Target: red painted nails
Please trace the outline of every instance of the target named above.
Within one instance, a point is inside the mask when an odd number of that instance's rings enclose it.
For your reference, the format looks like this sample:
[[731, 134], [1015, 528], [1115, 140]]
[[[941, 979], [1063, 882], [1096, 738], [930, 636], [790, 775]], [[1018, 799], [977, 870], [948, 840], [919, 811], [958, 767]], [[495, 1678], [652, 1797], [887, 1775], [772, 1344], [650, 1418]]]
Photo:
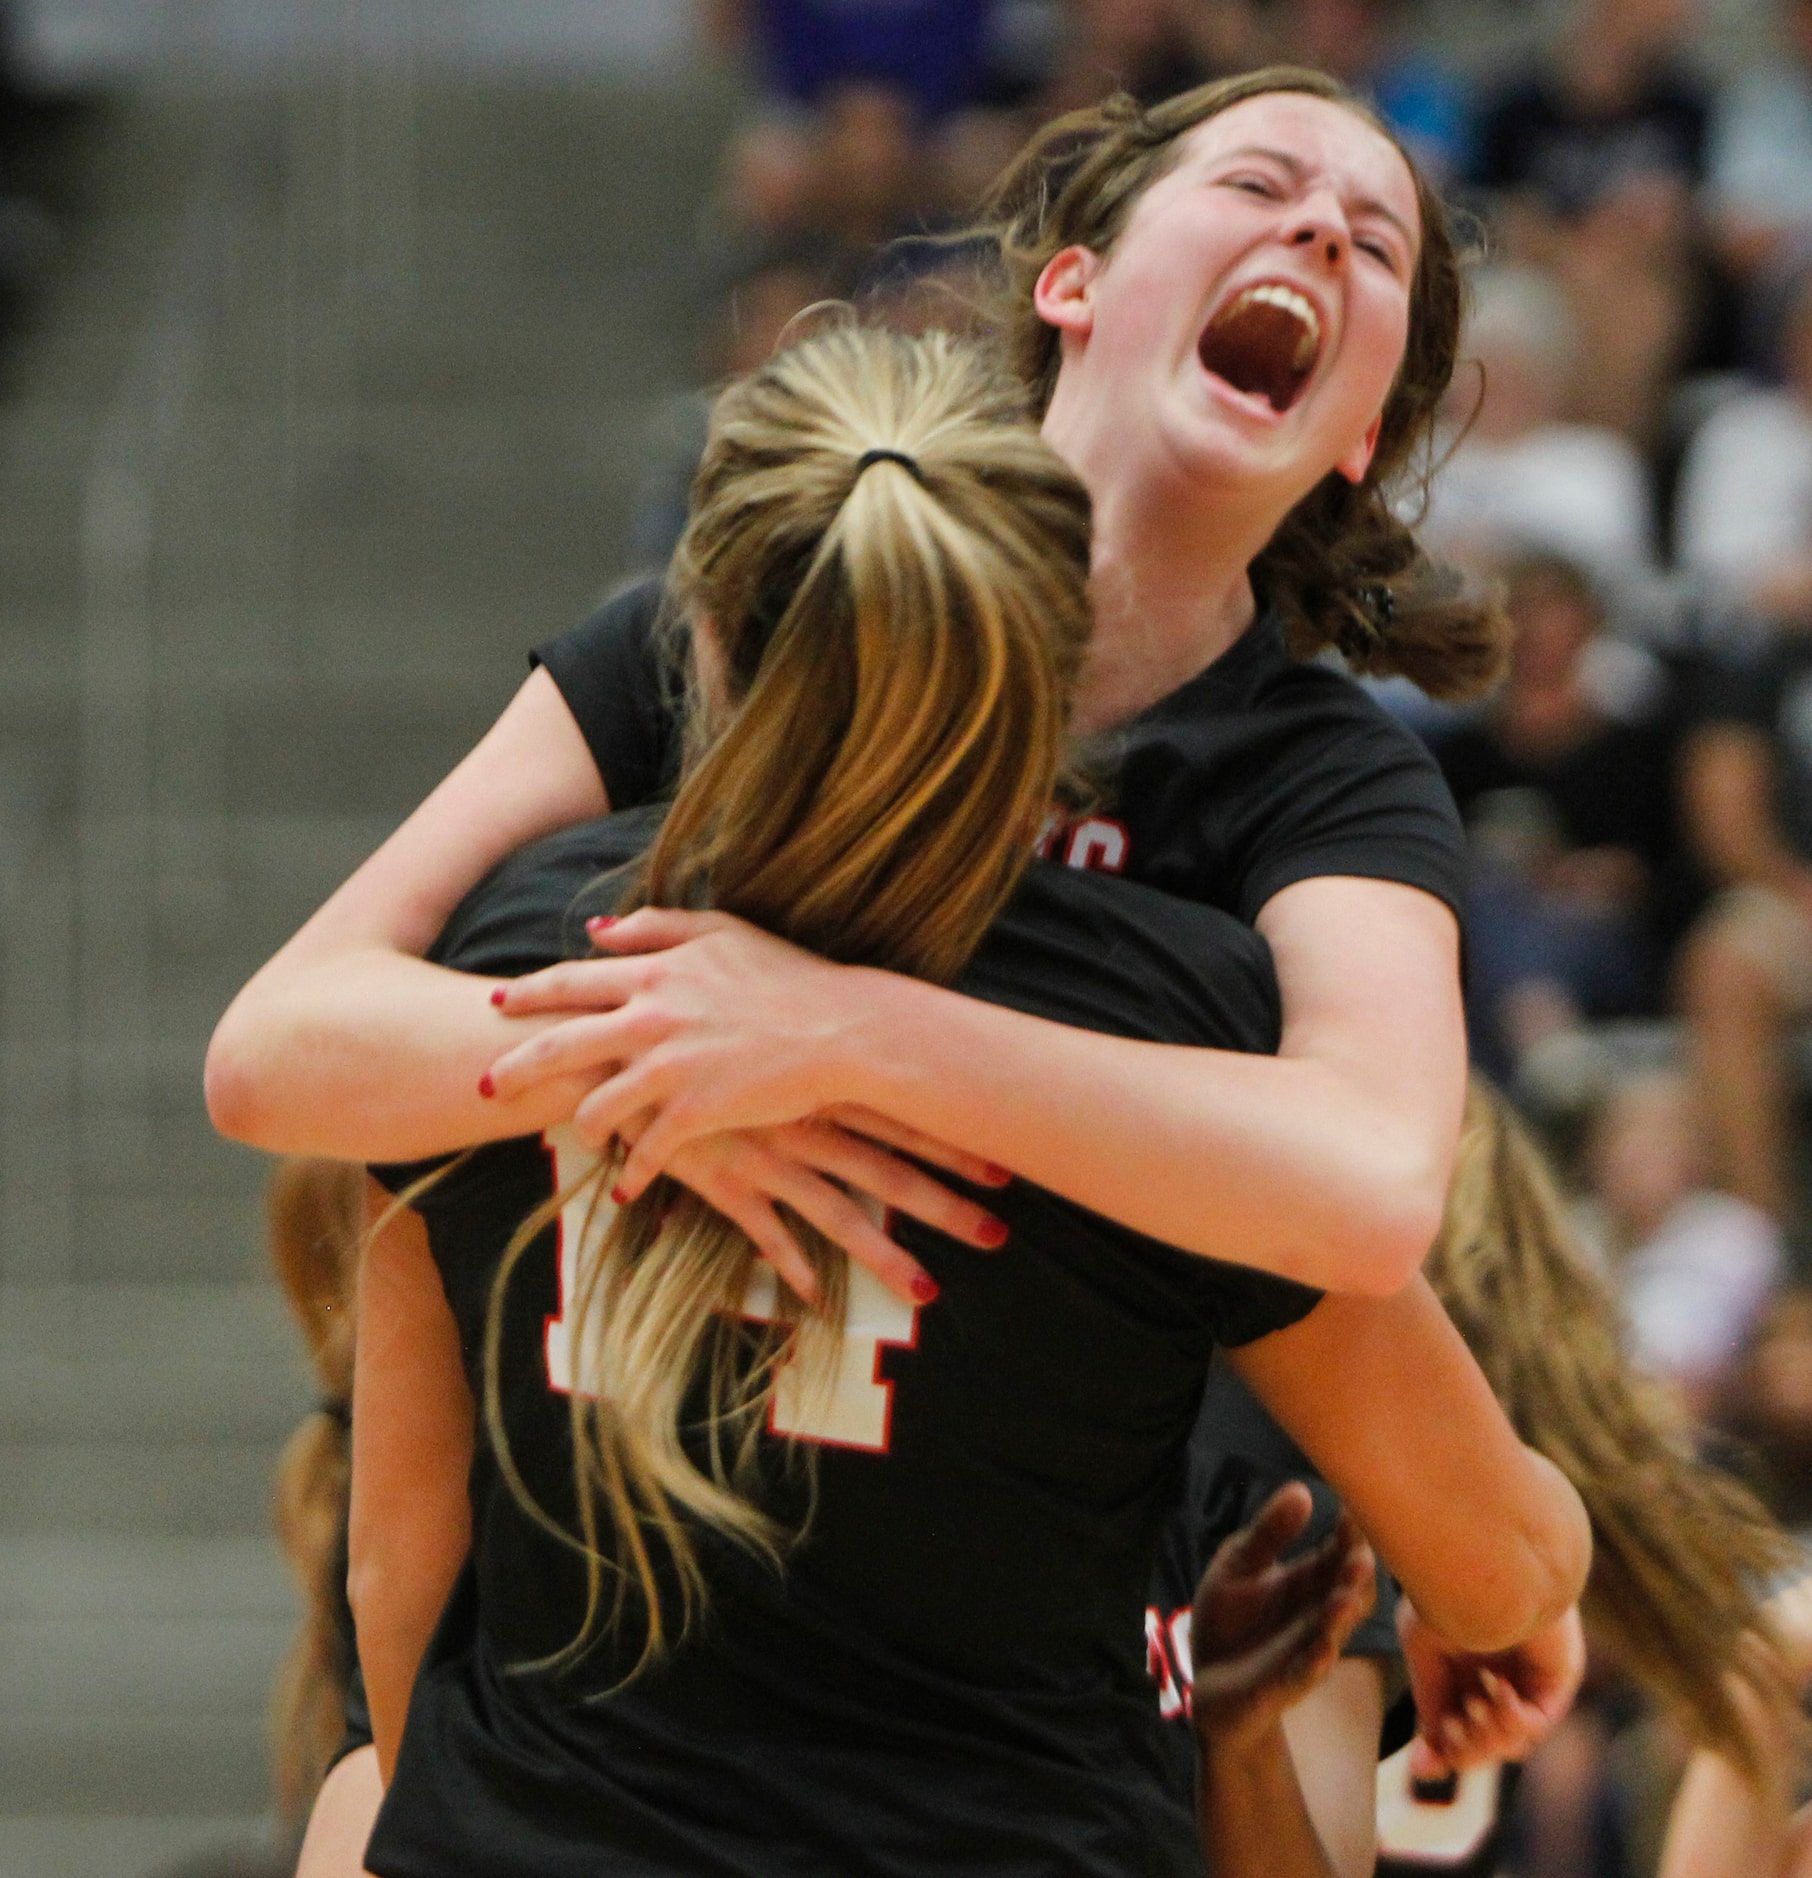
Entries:
[[1011, 1170], [994, 1163], [986, 1163], [984, 1170], [984, 1179], [987, 1184], [995, 1186], [1004, 1186], [1010, 1184], [1014, 1177]]
[[594, 935], [608, 929], [618, 923], [618, 916], [596, 916], [586, 921], [586, 928], [587, 932]]
[[494, 1097], [495, 1091], [494, 1081], [491, 1073], [487, 1072], [478, 1080], [478, 1092], [481, 1098], [489, 1099]]
[[922, 1273], [912, 1279], [909, 1288], [916, 1302], [921, 1305], [928, 1305], [936, 1301], [940, 1293], [940, 1286], [927, 1274]]
[[619, 1206], [629, 1204], [632, 1197], [622, 1185], [612, 1187], [610, 1194], [611, 1199]]
[[493, 1006], [500, 1007], [504, 1004], [506, 996], [506, 988], [500, 985], [493, 988], [490, 994], [490, 1001]]
[[999, 1249], [1007, 1243], [1011, 1231], [1005, 1222], [990, 1218], [979, 1226], [976, 1236], [980, 1245], [991, 1250]]

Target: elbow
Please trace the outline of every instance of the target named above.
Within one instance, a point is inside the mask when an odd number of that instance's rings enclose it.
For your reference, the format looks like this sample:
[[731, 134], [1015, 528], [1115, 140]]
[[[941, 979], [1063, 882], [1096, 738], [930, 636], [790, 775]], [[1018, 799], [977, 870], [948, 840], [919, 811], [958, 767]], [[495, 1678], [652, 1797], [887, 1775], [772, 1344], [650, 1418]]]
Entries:
[[1418, 1275], [1439, 1231], [1444, 1216], [1449, 1170], [1444, 1160], [1439, 1166], [1413, 1163], [1384, 1170], [1373, 1168], [1355, 1207], [1346, 1213], [1338, 1237], [1352, 1263], [1343, 1280], [1327, 1288], [1378, 1298], [1394, 1297]]
[[224, 1137], [255, 1147], [269, 1147], [267, 1121], [261, 1081], [256, 1071], [256, 1058], [247, 1041], [238, 1000], [220, 1020], [210, 1041], [204, 1063], [203, 1084], [206, 1109], [212, 1126]]

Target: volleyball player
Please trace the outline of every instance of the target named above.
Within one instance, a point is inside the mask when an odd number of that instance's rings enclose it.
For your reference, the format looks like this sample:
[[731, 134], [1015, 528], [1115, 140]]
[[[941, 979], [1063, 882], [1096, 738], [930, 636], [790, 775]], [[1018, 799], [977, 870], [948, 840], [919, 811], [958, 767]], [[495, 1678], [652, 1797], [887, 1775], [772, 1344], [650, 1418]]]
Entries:
[[[443, 1352], [442, 1375], [389, 1361], [408, 1275], [375, 1253], [363, 1289], [355, 1417], [354, 1597], [380, 1755], [395, 1771], [366, 1862], [385, 1878], [438, 1871], [750, 1873], [787, 1869], [1157, 1874], [1198, 1864], [1188, 1810], [1165, 1799], [1139, 1616], [1151, 1552], [1216, 1340], [1351, 1500], [1431, 1618], [1460, 1647], [1546, 1647], [1584, 1570], [1587, 1539], [1572, 1490], [1515, 1439], [1425, 1285], [1384, 1300], [1341, 1298], [1158, 1245], [1022, 1181], [990, 1197], [1019, 1255], [959, 1264], [947, 1239], [898, 1227], [945, 1289], [903, 1308], [826, 1246], [800, 1282], [822, 1310], [789, 1306], [742, 1235], [676, 1186], [612, 1207], [595, 1190], [604, 1170], [563, 1134], [493, 1144], [411, 1189], [446, 1297], [419, 1290], [411, 1349]], [[1033, 871], [998, 916], [1054, 791], [1068, 695], [1087, 631], [1085, 498], [962, 347], [842, 331], [790, 351], [720, 401], [678, 567], [701, 635], [703, 710], [716, 721], [665, 816], [638, 811], [556, 837], [506, 864], [457, 914], [435, 957], [492, 983], [568, 948], [581, 885], [604, 868], [633, 901], [713, 899], [849, 962], [959, 980], [962, 995], [1103, 1027], [1147, 1046], [1265, 1047], [1277, 1038], [1276, 996], [1259, 937], [1219, 911], [1057, 866]], [[408, 1618], [467, 1548], [431, 1508], [471, 1480], [470, 1556], [425, 1663], [404, 1691]], [[482, 1392], [488, 1437], [472, 1460], [421, 1431], [451, 1428]]]
[[[1698, 1748], [1662, 1862], [1667, 1878], [1709, 1878], [1728, 1871], [1784, 1876], [1798, 1732], [1793, 1699], [1812, 1674], [1812, 1599], [1804, 1585], [1765, 1604], [1766, 1587], [1797, 1559], [1794, 1546], [1746, 1490], [1694, 1455], [1689, 1426], [1666, 1393], [1633, 1373], [1621, 1352], [1615, 1302], [1583, 1263], [1545, 1160], [1508, 1106], [1480, 1080], [1473, 1083], [1448, 1210], [1426, 1273], [1524, 1439], [1554, 1461], [1579, 1489], [1595, 1528], [1595, 1558], [1582, 1606], [1589, 1634]], [[1306, 1483], [1292, 1489], [1290, 1511], [1273, 1500], [1292, 1457], [1240, 1428], [1251, 1421], [1236, 1411], [1199, 1424], [1190, 1469], [1212, 1495], [1185, 1502], [1161, 1555], [1158, 1603], [1191, 1596], [1197, 1621], [1212, 1606], [1207, 1644], [1192, 1657], [1193, 1627], [1171, 1625], [1177, 1693], [1212, 1683], [1209, 1705], [1170, 1703], [1173, 1766], [1187, 1783], [1201, 1754], [1203, 1825], [1227, 1872], [1240, 1872], [1261, 1820], [1266, 1872], [1320, 1878], [1372, 1870], [1377, 1717], [1358, 1659], [1381, 1659], [1384, 1643], [1363, 1611], [1355, 1535], [1337, 1534], [1326, 1488], [1315, 1490], [1316, 1550], [1278, 1566], [1310, 1515]], [[1474, 1843], [1440, 1854], [1431, 1843], [1410, 1863], [1463, 1878], [1494, 1872], [1498, 1835], [1486, 1810]], [[1411, 1677], [1447, 1676], [1452, 1658], [1431, 1659], [1410, 1631]], [[1472, 1727], [1463, 1704], [1438, 1695], [1427, 1706], [1455, 1708], [1456, 1750]], [[1197, 1571], [1238, 1536], [1197, 1589]], [[1220, 1429], [1231, 1420], [1234, 1463]]]
[[[1178, 1051], [1157, 1076], [1124, 1043], [875, 979], [855, 983], [733, 929], [666, 955], [663, 974], [727, 959], [744, 1025], [769, 1016], [752, 1058], [797, 1072], [781, 1106], [823, 1108], [855, 1065], [808, 1061], [815, 1040], [872, 1036], [889, 1059], [858, 1066], [881, 1106], [922, 1109], [916, 1137], [940, 1136], [1169, 1241], [1323, 1284], [1384, 1292], [1413, 1270], [1438, 1220], [1464, 1082], [1455, 914], [1464, 865], [1458, 824], [1430, 762], [1355, 686], [1292, 655], [1335, 643], [1365, 670], [1404, 670], [1436, 690], [1464, 687], [1493, 663], [1492, 620], [1434, 583], [1385, 494], [1424, 443], [1458, 343], [1458, 263], [1439, 207], [1396, 147], [1327, 80], [1272, 71], [1192, 92], [1141, 115], [1122, 103], [1065, 120], [1027, 154], [1004, 221], [1018, 358], [1050, 436], [1094, 497], [1096, 638], [1081, 706], [1084, 725], [1115, 732], [1110, 807], [1062, 834], [1066, 857], [1234, 911], [1271, 942], [1282, 986], [1285, 1034], [1277, 1059]], [[645, 799], [672, 772], [673, 720], [651, 651], [653, 595], [638, 593], [545, 660], [483, 745], [240, 995], [209, 1052], [209, 1105], [222, 1128], [257, 1145], [401, 1157], [517, 1132], [543, 1100], [519, 1101], [521, 1065], [498, 1070], [491, 1102], [476, 1091], [512, 1028], [471, 985], [414, 961], [469, 884], [502, 854], [546, 828]], [[823, 1126], [785, 1136], [726, 1133], [685, 1147], [671, 1166], [777, 1257], [786, 1258], [781, 1194], [907, 1298], [924, 1271], [826, 1181], [858, 1151], [847, 1132]], [[986, 1221], [929, 1193], [922, 1173], [896, 1164], [885, 1200], [972, 1239]], [[717, 1103], [750, 1086], [750, 1061], [711, 1047]], [[587, 1019], [561, 1033], [587, 1050], [633, 1053]], [[579, 996], [612, 1003], [626, 968], [603, 962]]]

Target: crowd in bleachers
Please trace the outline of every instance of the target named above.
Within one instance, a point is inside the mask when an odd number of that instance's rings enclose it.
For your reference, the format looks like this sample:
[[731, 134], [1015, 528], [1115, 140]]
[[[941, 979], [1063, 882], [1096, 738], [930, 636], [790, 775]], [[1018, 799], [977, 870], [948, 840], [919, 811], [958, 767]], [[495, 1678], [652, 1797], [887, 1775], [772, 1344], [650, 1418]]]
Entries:
[[[960, 229], [990, 179], [1038, 122], [1118, 88], [1149, 100], [1223, 73], [1281, 59], [1331, 70], [1371, 100], [1480, 231], [1469, 330], [1446, 446], [1429, 490], [1404, 490], [1428, 543], [1472, 580], [1499, 584], [1516, 628], [1510, 677], [1484, 705], [1460, 713], [1385, 687], [1443, 764], [1474, 842], [1467, 976], [1474, 1054], [1548, 1131], [1577, 1180], [1581, 1232], [1622, 1286], [1632, 1348], [1756, 1454], [1788, 1519], [1812, 1520], [1812, 1295], [1793, 1289], [1811, 1221], [1802, 1122], [1812, 1010], [1812, 0], [1776, 0], [1768, 57], [1745, 71], [1708, 59], [1687, 0], [1574, 0], [1561, 29], [1509, 66], [1463, 72], [1441, 58], [1421, 14], [1389, 0], [719, 0], [708, 14], [720, 48], [746, 65], [751, 100], [729, 142], [698, 245], [719, 306], [700, 370], [707, 381], [758, 363], [801, 309], [826, 298], [866, 299], [907, 322], [963, 318], [962, 247], [919, 238]], [[1639, 1870], [1640, 1825], [1606, 1826], [1642, 1783], [1618, 1758], [1653, 1767], [1610, 1679], [1534, 1793], [1529, 1872]], [[707, 408], [700, 391], [665, 414], [635, 528], [634, 558], [658, 563], [676, 538]]]

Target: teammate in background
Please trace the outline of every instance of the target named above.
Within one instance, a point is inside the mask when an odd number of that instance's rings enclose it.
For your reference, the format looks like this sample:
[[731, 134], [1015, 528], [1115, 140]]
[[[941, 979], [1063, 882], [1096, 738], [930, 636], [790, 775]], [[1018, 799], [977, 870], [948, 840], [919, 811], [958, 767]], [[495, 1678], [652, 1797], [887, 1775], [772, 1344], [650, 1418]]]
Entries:
[[[1452, 806], [1425, 752], [1354, 685], [1297, 655], [1335, 644], [1360, 668], [1459, 693], [1494, 669], [1499, 623], [1436, 579], [1385, 494], [1419, 463], [1457, 348], [1460, 273], [1441, 207], [1396, 147], [1330, 80], [1278, 69], [1199, 89], [1140, 113], [1123, 99], [1051, 126], [1022, 159], [1000, 211], [1016, 360], [1049, 439], [1091, 490], [1095, 627], [1079, 720], [1110, 738], [1111, 804], [1060, 836], [1068, 859], [1229, 911], [1264, 934], [1278, 963], [1285, 1027], [1277, 1058], [1179, 1050], [1159, 1074], [1123, 1041], [976, 1005], [894, 975], [847, 973], [726, 923], [656, 959], [592, 963], [562, 998], [593, 1008], [665, 978], [685, 1005], [559, 1028], [567, 1110], [600, 1069], [668, 1036], [626, 1081], [658, 1119], [626, 1182], [637, 1193], [658, 1161], [785, 1261], [783, 1202], [830, 1232], [905, 1301], [924, 1274], [825, 1178], [871, 1147], [826, 1124], [780, 1136], [759, 1125], [835, 1105], [853, 1077], [860, 1105], [962, 1146], [1159, 1239], [1314, 1283], [1387, 1293], [1412, 1274], [1438, 1222], [1465, 1083], [1455, 917], [1466, 861]], [[487, 740], [235, 1000], [209, 1052], [209, 1104], [218, 1126], [257, 1145], [383, 1160], [505, 1137], [546, 1120], [548, 1094], [519, 1059], [479, 1079], [521, 1034], [478, 987], [416, 959], [484, 868], [546, 829], [658, 799], [678, 769], [679, 716], [656, 632], [660, 593], [643, 587], [556, 643]], [[669, 1100], [682, 1024], [715, 1101]], [[904, 1169], [886, 1198], [939, 1225], [955, 1216]], [[684, 915], [639, 915], [619, 930], [635, 946], [699, 931]], [[602, 1140], [624, 1088], [607, 1082], [582, 1126]], [[554, 1003], [559, 980], [525, 995]]]
[[[1812, 1676], [1812, 1594], [1804, 1586], [1764, 1607], [1763, 1588], [1798, 1554], [1748, 1491], [1693, 1456], [1689, 1427], [1670, 1395], [1635, 1375], [1621, 1356], [1615, 1303], [1573, 1248], [1567, 1214], [1540, 1153], [1506, 1103], [1475, 1080], [1446, 1218], [1425, 1272], [1523, 1438], [1572, 1479], [1594, 1524], [1595, 1556], [1582, 1607], [1588, 1634], [1699, 1747], [1674, 1823], [1664, 1878], [1783, 1878], [1791, 1868], [1759, 1856], [1763, 1842], [1785, 1844], [1797, 1727], [1793, 1698]], [[1196, 1594], [1190, 1633], [1203, 1828], [1215, 1871], [1249, 1878], [1352, 1878], [1373, 1868], [1374, 1768], [1381, 1697], [1368, 1709], [1335, 1679], [1349, 1669], [1383, 1687], [1368, 1663], [1344, 1656], [1370, 1601], [1362, 1541], [1339, 1526], [1301, 1557], [1278, 1563], [1310, 1518], [1309, 1488], [1301, 1481], [1277, 1490], [1248, 1475], [1240, 1499], [1205, 1502], [1188, 1536], [1211, 1563]], [[1479, 1686], [1454, 1692], [1452, 1655], [1433, 1661], [1419, 1645], [1414, 1619], [1401, 1617], [1411, 1682], [1422, 1709], [1455, 1715], [1455, 1733], [1431, 1744], [1469, 1762], [1489, 1732], [1468, 1738], [1471, 1695], [1503, 1700], [1484, 1678], [1488, 1660], [1461, 1671]], [[1446, 1870], [1489, 1871], [1490, 1847]], [[1440, 1771], [1433, 1753], [1417, 1748], [1420, 1774]], [[1695, 1863], [1715, 1842], [1717, 1863]]]
[[335, 1161], [291, 1159], [274, 1169], [267, 1196], [270, 1246], [277, 1275], [307, 1348], [320, 1393], [317, 1405], [293, 1433], [278, 1462], [274, 1508], [279, 1539], [304, 1601], [302, 1623], [272, 1691], [272, 1740], [278, 1816], [287, 1826], [306, 1829], [296, 1878], [345, 1878], [362, 1869], [362, 1850], [381, 1791], [375, 1753], [368, 1744], [344, 1749], [350, 1715], [357, 1731], [362, 1700], [349, 1701], [357, 1675], [356, 1644], [347, 1591], [347, 1523], [352, 1463], [349, 1434], [359, 1249], [364, 1230], [364, 1178], [360, 1168]]
[[[1495, 1650], [1563, 1702], [1577, 1667], [1568, 1604], [1587, 1563], [1583, 1513], [1558, 1473], [1519, 1444], [1421, 1281], [1387, 1299], [1337, 1298], [1157, 1245], [1021, 1181], [988, 1195], [1019, 1256], [958, 1262], [950, 1240], [900, 1224], [918, 1260], [950, 1281], [936, 1307], [905, 1311], [826, 1243], [783, 1294], [739, 1234], [674, 1184], [611, 1206], [596, 1191], [607, 1170], [559, 1133], [495, 1144], [408, 1188], [427, 1230], [378, 1240], [361, 1287], [351, 1579], [380, 1755], [395, 1767], [367, 1860], [385, 1878], [476, 1867], [498, 1874], [766, 1872], [792, 1862], [878, 1873], [1184, 1874], [1198, 1859], [1190, 1818], [1159, 1781], [1139, 1613], [1151, 1555], [1215, 1341], [1349, 1500], [1450, 1648]], [[571, 943], [576, 889], [605, 866], [602, 904], [717, 901], [844, 961], [911, 969], [977, 999], [1112, 1027], [1155, 1065], [1175, 1044], [1254, 1050], [1276, 1040], [1263, 943], [1229, 915], [1029, 858], [1064, 752], [1063, 722], [1086, 634], [1086, 498], [972, 351], [849, 330], [805, 343], [723, 397], [677, 568], [699, 634], [701, 730], [673, 806], [570, 831], [511, 860], [457, 912], [435, 956], [495, 983]], [[401, 1673], [468, 1549], [437, 1507], [470, 1489], [470, 1557], [418, 1673]], [[472, 1397], [482, 1392], [488, 1441], [473, 1449]], [[441, 1362], [397, 1367], [396, 1344]]]

